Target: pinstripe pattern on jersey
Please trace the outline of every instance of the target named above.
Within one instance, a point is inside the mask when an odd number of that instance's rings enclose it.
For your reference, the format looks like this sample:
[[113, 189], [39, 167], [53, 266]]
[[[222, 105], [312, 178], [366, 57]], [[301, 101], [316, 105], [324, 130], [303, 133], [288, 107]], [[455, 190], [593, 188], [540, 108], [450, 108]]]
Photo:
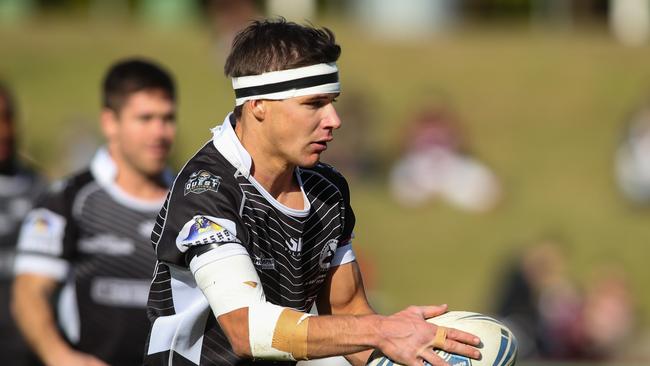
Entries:
[[153, 279], [150, 288], [148, 304], [148, 314], [150, 318], [154, 318], [158, 316], [165, 316], [174, 315], [175, 311], [173, 303], [171, 285], [171, 276], [168, 266], [160, 262], [157, 262]]
[[[246, 198], [242, 216], [244, 223], [248, 228], [251, 236], [249, 252], [254, 256], [261, 256], [275, 259], [276, 271], [259, 270], [267, 299], [274, 303], [301, 311], [309, 311], [327, 273], [321, 267], [319, 261], [323, 246], [327, 240], [341, 237], [344, 208], [341, 193], [335, 185], [313, 171], [300, 169], [303, 180], [303, 187], [313, 208], [306, 218], [297, 218], [289, 216], [269, 203], [252, 184], [239, 184]], [[297, 238], [302, 238], [303, 247], [301, 252], [291, 251], [287, 242]]]
[[[90, 350], [95, 354], [124, 354], [125, 349], [131, 349], [131, 360], [118, 358], [113, 358], [114, 362], [127, 364], [138, 361], [140, 350], [145, 343], [147, 319], [142, 308], [135, 307], [131, 308], [115, 307], [97, 304], [94, 293], [97, 279], [101, 278], [134, 280], [140, 279], [145, 286], [148, 282], [154, 269], [155, 255], [147, 241], [146, 231], [141, 227], [154, 219], [156, 213], [131, 209], [117, 202], [95, 182], [91, 182], [82, 188], [74, 206], [73, 219], [77, 229], [77, 243], [87, 240], [109, 240], [105, 245], [111, 245], [110, 240], [115, 240], [131, 250], [121, 254], [108, 252], [85, 252], [82, 246], [76, 246], [75, 272], [77, 300], [81, 323], [79, 348]], [[114, 327], [114, 321], [119, 321], [122, 326]]]

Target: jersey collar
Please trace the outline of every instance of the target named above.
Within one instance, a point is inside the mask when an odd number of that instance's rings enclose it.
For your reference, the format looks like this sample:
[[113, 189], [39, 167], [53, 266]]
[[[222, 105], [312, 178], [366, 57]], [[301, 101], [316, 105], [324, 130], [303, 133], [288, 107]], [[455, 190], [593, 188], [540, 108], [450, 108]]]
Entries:
[[[90, 170], [94, 178], [103, 186], [114, 185], [118, 173], [116, 164], [110, 155], [106, 146], [102, 146], [97, 150], [90, 164]], [[163, 183], [170, 188], [174, 178], [174, 175], [168, 167], [163, 172]]]
[[236, 135], [233, 127], [236, 122], [231, 112], [225, 118], [223, 124], [212, 129], [213, 137], [213, 143], [215, 147], [238, 171], [242, 175], [249, 180], [250, 175], [250, 171], [252, 164], [252, 159], [250, 155], [243, 146]]
[[[165, 199], [155, 200], [145, 200], [134, 196], [124, 191], [116, 184], [115, 180], [117, 176], [117, 166], [105, 146], [98, 149], [90, 164], [90, 172], [99, 185], [116, 201], [132, 209], [144, 211], [156, 211], [160, 209]], [[174, 177], [168, 167], [163, 173], [163, 180], [166, 186], [170, 188]]]

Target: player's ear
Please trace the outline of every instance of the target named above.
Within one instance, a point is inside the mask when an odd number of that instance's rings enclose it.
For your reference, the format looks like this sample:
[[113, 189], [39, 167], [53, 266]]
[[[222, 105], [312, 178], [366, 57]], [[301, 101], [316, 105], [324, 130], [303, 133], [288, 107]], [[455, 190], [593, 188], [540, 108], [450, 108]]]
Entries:
[[267, 107], [265, 101], [263, 100], [252, 100], [248, 102], [249, 107], [254, 117], [259, 121], [261, 121], [265, 119], [266, 111]]
[[100, 117], [100, 122], [102, 131], [106, 139], [110, 141], [117, 133], [118, 129], [118, 117], [115, 111], [109, 108], [103, 108]]

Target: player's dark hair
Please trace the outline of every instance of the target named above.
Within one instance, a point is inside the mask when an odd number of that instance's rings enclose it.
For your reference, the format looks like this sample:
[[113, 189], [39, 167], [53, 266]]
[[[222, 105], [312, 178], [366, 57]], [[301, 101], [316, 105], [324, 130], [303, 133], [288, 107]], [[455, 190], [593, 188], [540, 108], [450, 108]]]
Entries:
[[[336, 42], [334, 34], [329, 28], [319, 28], [309, 25], [302, 25], [287, 21], [283, 18], [252, 21], [248, 26], [237, 34], [233, 41], [231, 51], [225, 63], [224, 72], [227, 77], [235, 77], [257, 75], [267, 72], [283, 70], [323, 63], [337, 62], [342, 49]], [[234, 113], [236, 118], [241, 117], [241, 106], [235, 108]]]
[[133, 58], [119, 61], [111, 66], [103, 82], [103, 107], [108, 108], [119, 114], [119, 112], [130, 95], [139, 91], [158, 90], [164, 92], [173, 102], [176, 98], [174, 82], [170, 73], [166, 71], [163, 67], [149, 60]]
[[4, 110], [0, 111], [1, 112], [0, 119], [2, 119], [10, 122], [14, 122], [16, 117], [17, 112], [15, 103], [13, 95], [11, 91], [7, 85], [0, 81], [0, 97], [4, 102]]

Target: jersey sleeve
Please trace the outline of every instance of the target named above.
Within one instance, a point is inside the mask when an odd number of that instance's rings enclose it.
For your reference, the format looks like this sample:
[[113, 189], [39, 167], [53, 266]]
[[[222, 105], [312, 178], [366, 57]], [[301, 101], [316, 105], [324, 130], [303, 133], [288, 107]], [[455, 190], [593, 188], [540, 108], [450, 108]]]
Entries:
[[242, 198], [238, 187], [232, 179], [225, 179], [212, 168], [199, 166], [193, 164], [187, 166], [178, 176], [169, 194], [152, 233], [152, 238], [158, 257], [162, 261], [186, 267], [194, 257], [210, 250], [213, 261], [215, 256], [223, 258], [234, 255], [247, 254], [245, 246], [247, 239], [239, 213]]
[[349, 187], [346, 180], [340, 175], [341, 181], [339, 187], [341, 190], [343, 198], [344, 210], [344, 226], [342, 235], [340, 243], [343, 245], [347, 243], [351, 245], [351, 242], [354, 236], [353, 232], [356, 221], [355, 215], [350, 203], [350, 194]]
[[14, 266], [15, 274], [37, 274], [52, 278], [58, 281], [63, 281], [68, 274], [70, 262], [75, 254], [76, 230], [72, 214], [72, 204], [74, 197], [74, 183], [69, 180], [54, 183], [47, 192], [43, 194], [32, 210], [26, 216], [21, 226], [17, 246], [17, 255]]

